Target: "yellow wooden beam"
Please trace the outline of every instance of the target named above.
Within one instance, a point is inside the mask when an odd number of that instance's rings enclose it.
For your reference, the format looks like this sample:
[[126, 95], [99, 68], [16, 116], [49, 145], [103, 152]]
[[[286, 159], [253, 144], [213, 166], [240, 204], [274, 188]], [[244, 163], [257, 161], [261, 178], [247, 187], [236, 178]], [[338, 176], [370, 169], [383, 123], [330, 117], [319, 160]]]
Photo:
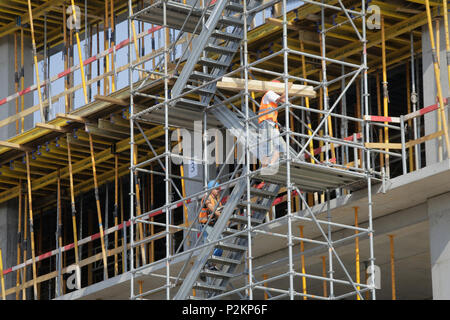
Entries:
[[9, 148], [21, 151], [27, 152], [31, 152], [32, 150], [31, 148], [24, 146], [20, 144], [10, 142], [6, 141], [0, 141], [0, 146]]

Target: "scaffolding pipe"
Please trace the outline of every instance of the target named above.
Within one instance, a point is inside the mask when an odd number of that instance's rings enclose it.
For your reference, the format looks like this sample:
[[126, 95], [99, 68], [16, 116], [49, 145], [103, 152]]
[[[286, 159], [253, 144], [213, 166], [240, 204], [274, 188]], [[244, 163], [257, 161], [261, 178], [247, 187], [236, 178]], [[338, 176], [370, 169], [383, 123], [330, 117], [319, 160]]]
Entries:
[[2, 299], [5, 300], [6, 300], [5, 288], [5, 284], [3, 270], [3, 263], [2, 254], [2, 250], [0, 247], [0, 273], [1, 287]]
[[71, 207], [71, 211], [73, 231], [74, 242], [75, 258], [75, 262], [77, 266], [79, 263], [78, 240], [77, 233], [76, 212], [76, 208], [74, 192], [73, 175], [71, 150], [69, 138], [69, 134], [68, 133], [66, 137], [67, 149], [68, 160], [69, 174], [70, 185]]
[[37, 280], [36, 282], [37, 275], [35, 253], [34, 231], [33, 224], [32, 198], [31, 182], [30, 169], [29, 158], [29, 154], [30, 153], [26, 152], [26, 157], [27, 179], [28, 191], [29, 213], [29, 217], [30, 231], [31, 243], [32, 261], [33, 281], [34, 299], [37, 300]]
[[[384, 117], [388, 117], [388, 102], [389, 104], [388, 89], [387, 75], [386, 66], [386, 44], [385, 35], [384, 18], [382, 14], [381, 19], [381, 27], [382, 49], [382, 67], [383, 83], [382, 81], [383, 87], [383, 113]], [[389, 179], [390, 173], [389, 154], [387, 153], [385, 155], [385, 160], [386, 174]], [[387, 126], [384, 129], [384, 143], [387, 145], [389, 142], [389, 132]], [[385, 148], [386, 153], [389, 152], [389, 148]], [[387, 124], [387, 122], [384, 123]]]
[[28, 4], [29, 20], [31, 32], [32, 42], [32, 48], [34, 60], [35, 69], [35, 73], [36, 77], [38, 94], [39, 104], [41, 119], [41, 120], [44, 124], [46, 121], [44, 114], [43, 106], [41, 89], [38, 64], [37, 55], [35, 38], [32, 12], [31, 1], [29, 0], [27, 2]]
[[[305, 265], [305, 258], [303, 254], [304, 250], [304, 243], [302, 239], [300, 242], [301, 261], [301, 266], [302, 274], [306, 274]], [[307, 294], [306, 281], [306, 277], [302, 276], [302, 284], [303, 294], [305, 294], [306, 295], [302, 298], [305, 300], [307, 299], [306, 294]], [[300, 227], [299, 225], [300, 237], [303, 238], [304, 236], [303, 231], [304, 227], [302, 224]]]
[[[360, 280], [360, 262], [359, 243], [359, 237], [357, 236], [355, 238], [355, 258], [356, 278], [356, 282], [358, 283], [362, 282]], [[358, 211], [359, 207], [354, 207], [355, 223], [355, 227], [358, 227]], [[357, 296], [357, 300], [361, 300], [360, 296], [358, 294]], [[358, 230], [355, 230], [355, 235], [359, 235], [358, 234]], [[357, 289], [360, 290], [360, 286], [357, 286]]]
[[[411, 31], [410, 35], [411, 57], [411, 96], [407, 97], [412, 101], [412, 108], [413, 112], [417, 112], [417, 106], [418, 96], [416, 92], [416, 81], [415, 62], [414, 41], [413, 34]], [[414, 145], [415, 162], [415, 168], [416, 170], [420, 169], [420, 145], [418, 144]], [[413, 137], [415, 141], [418, 137], [418, 133], [419, 129], [416, 117], [413, 117]]]
[[[20, 264], [21, 258], [21, 252], [22, 248], [21, 246], [22, 236], [21, 232], [22, 222], [22, 181], [23, 180], [19, 179], [19, 183], [18, 202], [18, 226], [17, 247], [16, 246], [17, 253], [17, 265]], [[17, 290], [20, 284], [20, 275], [22, 271], [21, 270], [17, 270], [16, 275], [16, 300], [19, 300], [20, 294], [21, 293]]]
[[96, 205], [97, 213], [99, 228], [101, 244], [103, 261], [104, 276], [104, 280], [108, 279], [108, 274], [107, 261], [106, 250], [104, 240], [104, 232], [102, 222], [101, 210], [100, 203], [100, 199], [98, 187], [96, 168], [95, 161], [95, 156], [94, 152], [92, 136], [90, 132], [88, 132], [90, 151], [92, 167], [94, 184], [94, 188]]

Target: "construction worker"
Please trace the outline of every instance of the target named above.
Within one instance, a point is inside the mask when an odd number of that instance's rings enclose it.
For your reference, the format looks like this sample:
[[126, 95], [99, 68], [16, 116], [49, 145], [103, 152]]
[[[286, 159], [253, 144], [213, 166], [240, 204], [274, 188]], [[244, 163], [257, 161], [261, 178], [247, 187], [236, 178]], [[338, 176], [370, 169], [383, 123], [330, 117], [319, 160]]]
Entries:
[[[208, 235], [212, 232], [213, 228], [221, 213], [222, 205], [219, 194], [218, 183], [211, 180], [208, 183], [208, 189], [212, 189], [207, 199], [205, 194], [201, 202], [202, 205], [201, 210], [199, 217], [199, 221], [202, 225], [201, 229], [203, 230], [203, 242], [206, 243]], [[218, 256], [222, 256], [223, 250], [219, 248], [215, 248], [213, 254], [213, 255]], [[210, 264], [206, 267], [211, 270], [218, 270], [216, 266], [212, 264]]]
[[[259, 136], [262, 141], [259, 145], [259, 157], [263, 168], [270, 164], [276, 163], [279, 158], [279, 150], [284, 151], [284, 144], [279, 141], [280, 139], [276, 138], [280, 133], [278, 127], [279, 127], [277, 119], [278, 115], [277, 109], [280, 104], [285, 103], [285, 94], [279, 95], [270, 89], [264, 95], [261, 100], [259, 111], [258, 124], [259, 122]], [[280, 83], [279, 79], [270, 81]], [[279, 142], [275, 144], [276, 148], [274, 149], [274, 142]], [[267, 111], [274, 110], [271, 112]]]

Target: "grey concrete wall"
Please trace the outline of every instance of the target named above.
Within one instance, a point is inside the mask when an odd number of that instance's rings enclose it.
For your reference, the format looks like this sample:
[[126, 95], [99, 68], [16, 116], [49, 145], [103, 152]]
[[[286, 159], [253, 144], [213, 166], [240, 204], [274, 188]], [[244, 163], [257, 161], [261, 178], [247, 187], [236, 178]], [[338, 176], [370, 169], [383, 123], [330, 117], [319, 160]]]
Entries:
[[433, 299], [437, 300], [450, 299], [450, 214], [450, 192], [431, 198], [427, 202], [427, 208], [429, 220], [430, 232], [430, 252], [432, 276]]
[[[435, 79], [433, 63], [430, 40], [430, 36], [427, 25], [422, 26], [422, 48], [423, 78], [423, 103], [422, 108], [436, 103], [437, 91]], [[446, 55], [445, 32], [443, 21], [440, 22], [440, 50], [439, 54], [440, 58], [440, 76], [442, 89], [444, 98], [448, 98], [450, 95], [449, 90]], [[438, 152], [439, 139], [434, 139], [425, 143], [426, 166], [439, 161]], [[424, 115], [425, 127], [425, 135], [427, 135], [438, 131], [438, 123], [437, 125], [438, 116], [438, 112], [432, 112]], [[447, 151], [445, 147], [445, 140], [443, 136], [441, 140], [444, 160], [447, 156]], [[433, 23], [434, 32], [436, 35], [435, 23]], [[448, 110], [447, 112], [447, 121], [448, 119]]]

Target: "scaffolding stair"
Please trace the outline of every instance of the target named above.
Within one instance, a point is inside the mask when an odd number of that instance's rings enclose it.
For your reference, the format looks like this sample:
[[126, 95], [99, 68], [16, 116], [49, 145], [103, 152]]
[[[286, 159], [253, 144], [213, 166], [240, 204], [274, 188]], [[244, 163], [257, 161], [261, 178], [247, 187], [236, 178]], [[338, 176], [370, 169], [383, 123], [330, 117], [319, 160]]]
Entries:
[[[230, 65], [244, 35], [244, 20], [242, 0], [217, 0], [208, 15], [208, 18], [201, 30], [200, 34], [194, 39], [192, 47], [186, 62], [171, 91], [171, 95], [175, 98], [184, 92], [198, 88], [195, 92], [201, 97], [200, 102], [190, 99], [184, 98], [181, 100], [175, 101], [174, 105], [201, 111], [207, 107], [215, 93], [216, 82], [197, 88], [207, 82], [220, 79], [226, 72]], [[248, 9], [253, 8], [262, 3], [262, 0], [246, 0]], [[255, 13], [247, 14], [247, 26], [253, 20]]]
[[[217, 242], [215, 246], [205, 247], [199, 254], [192, 268], [190, 269], [174, 299], [186, 299], [211, 298], [222, 293], [226, 292], [228, 283], [236, 274], [237, 269], [241, 264], [246, 256], [248, 241], [247, 225], [248, 221], [247, 209], [250, 204], [251, 212], [250, 220], [253, 227], [263, 223], [268, 210], [270, 210], [280, 188], [278, 185], [267, 183], [262, 184], [258, 181], [252, 179], [250, 193], [251, 200], [247, 202], [247, 182], [243, 178], [234, 188], [229, 199], [225, 205], [221, 214], [212, 231], [208, 236], [207, 242]], [[213, 255], [215, 248], [224, 250], [221, 256]], [[191, 296], [192, 289], [196, 289], [196, 297]], [[217, 271], [208, 267], [213, 265], [218, 266]], [[257, 184], [261, 188], [256, 188]]]

